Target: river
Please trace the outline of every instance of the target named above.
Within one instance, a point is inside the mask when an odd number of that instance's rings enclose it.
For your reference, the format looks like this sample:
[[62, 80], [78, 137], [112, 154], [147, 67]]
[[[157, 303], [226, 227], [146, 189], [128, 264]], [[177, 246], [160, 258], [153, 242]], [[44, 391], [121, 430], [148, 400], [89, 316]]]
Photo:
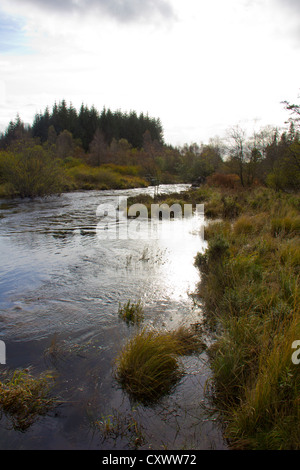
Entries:
[[[0, 200], [0, 243], [1, 263], [0, 286], [0, 339], [6, 343], [6, 365], [0, 365], [2, 369], [31, 368], [36, 374], [50, 368], [58, 374], [55, 392], [61, 402], [56, 408], [37, 420], [24, 432], [14, 430], [8, 417], [2, 416], [0, 423], [0, 449], [131, 449], [136, 437], [127, 423], [136, 423], [142, 436], [139, 442], [139, 449], [226, 449], [218, 423], [208, 418], [201, 404], [205, 403], [203, 390], [210, 374], [205, 353], [184, 358], [185, 375], [171, 395], [165, 397], [153, 407], [133, 404], [116, 382], [113, 373], [114, 360], [127, 339], [134, 333], [135, 327], [127, 326], [118, 316], [119, 303], [141, 300], [144, 307], [144, 326], [173, 329], [178, 325], [201, 322], [201, 310], [193, 301], [192, 295], [199, 280], [199, 273], [193, 264], [194, 256], [205, 247], [197, 218], [179, 221], [180, 238], [152, 237], [141, 239], [102, 239], [96, 229], [98, 223], [97, 208], [103, 204], [115, 204], [119, 197], [153, 193], [154, 188], [114, 191], [93, 191], [69, 193], [33, 200]], [[91, 424], [97, 421], [118, 423], [118, 432], [105, 434]], [[161, 192], [183, 191], [187, 185], [165, 185], [160, 187]], [[124, 227], [129, 222], [121, 211], [117, 219], [107, 223]]]

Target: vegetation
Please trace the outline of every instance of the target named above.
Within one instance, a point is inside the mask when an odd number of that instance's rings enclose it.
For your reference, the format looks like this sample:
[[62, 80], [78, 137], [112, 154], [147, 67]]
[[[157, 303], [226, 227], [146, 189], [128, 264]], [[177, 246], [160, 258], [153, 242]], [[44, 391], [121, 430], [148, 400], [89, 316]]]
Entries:
[[[292, 343], [300, 338], [299, 279], [300, 252], [299, 245], [300, 228], [299, 195], [281, 193], [267, 188], [258, 188], [239, 192], [240, 214], [209, 225], [206, 231], [208, 246], [206, 251], [197, 255], [195, 262], [201, 273], [199, 295], [204, 302], [206, 322], [215, 332], [215, 341], [208, 351], [214, 376], [213, 386], [214, 406], [221, 415], [226, 426], [225, 434], [234, 448], [267, 449], [299, 449], [300, 435], [299, 418], [300, 368], [292, 362]], [[219, 213], [223, 211], [222, 201], [235, 195], [232, 191], [213, 188], [220, 203]]]
[[144, 316], [141, 301], [136, 302], [138, 303], [133, 303], [129, 300], [122, 306], [120, 303], [118, 313], [120, 317], [121, 318], [128, 324], [138, 324], [142, 321]]
[[51, 383], [54, 377], [49, 373], [43, 374], [36, 378], [32, 376], [28, 369], [18, 370], [12, 372], [3, 372], [0, 383], [0, 408], [8, 417], [12, 422], [14, 429], [24, 431], [39, 417], [46, 414], [54, 405], [54, 399], [49, 396]]
[[116, 379], [127, 392], [132, 399], [147, 405], [155, 402], [166, 394], [170, 393], [172, 389], [182, 376], [183, 372], [182, 364], [178, 361], [180, 356], [190, 354], [201, 349], [202, 344], [197, 334], [191, 332], [189, 328], [185, 327], [181, 328], [173, 332], [150, 330], [144, 329], [140, 331], [132, 338], [128, 342], [120, 353], [116, 360]]
[[123, 439], [125, 438], [128, 442], [130, 448], [137, 449], [145, 443], [145, 439], [142, 426], [138, 422], [134, 415], [135, 409], [130, 414], [126, 414], [122, 413], [115, 409], [112, 414], [108, 415], [102, 415], [101, 418], [96, 420], [92, 422], [92, 428], [101, 433], [103, 440], [111, 439], [116, 441], [118, 439]]
[[4, 152], [0, 155], [0, 179], [5, 184], [2, 188], [2, 195], [25, 197], [32, 197], [43, 196], [54, 193], [59, 191], [62, 186], [62, 181], [63, 173], [59, 167], [58, 161], [52, 158], [41, 145], [37, 145], [32, 141], [28, 141], [22, 145], [19, 143], [8, 151]]
[[[36, 115], [31, 126], [25, 126], [18, 115], [15, 120], [10, 122], [6, 130], [0, 138], [0, 196], [37, 197], [57, 192], [81, 189], [123, 189], [163, 183], [203, 183], [206, 178], [210, 186], [233, 188], [263, 184], [276, 190], [298, 190], [300, 185], [299, 106], [284, 102], [286, 109], [291, 112], [290, 128], [280, 133], [278, 129], [267, 127], [259, 130], [249, 137], [244, 129], [236, 126], [229, 129], [223, 139], [210, 139], [208, 144], [195, 144], [173, 147], [164, 143], [162, 126], [159, 119], [151, 118], [142, 114], [138, 117], [135, 112], [125, 113], [103, 109], [101, 113], [94, 109], [82, 105], [79, 111], [64, 101], [55, 103], [51, 111], [47, 107], [44, 112]], [[211, 209], [214, 213], [214, 200]]]
[[[300, 247], [300, 158], [299, 105], [283, 103], [291, 114], [289, 129], [280, 133], [278, 129], [264, 128], [249, 137], [239, 125], [229, 129], [223, 141], [213, 139], [206, 145], [191, 144], [177, 149], [164, 144], [160, 121], [133, 112], [125, 114], [104, 109], [101, 113], [83, 106], [78, 112], [63, 102], [35, 117], [33, 125], [26, 128], [19, 117], [10, 123], [0, 140], [0, 197], [33, 197], [80, 189], [122, 189], [161, 183], [196, 182], [190, 190], [180, 194], [148, 196], [128, 199], [129, 206], [137, 201], [149, 207], [153, 203], [205, 205], [205, 216], [212, 221], [206, 228], [207, 249], [196, 256], [195, 263], [201, 274], [198, 292], [204, 311], [204, 321], [214, 340], [207, 350], [213, 375], [211, 394], [213, 407], [223, 420], [226, 436], [234, 449], [300, 449], [300, 368], [292, 360], [294, 342], [300, 340], [299, 284]], [[181, 356], [202, 351], [205, 346], [196, 331], [186, 327], [181, 327], [174, 331], [139, 330], [125, 345], [115, 362], [116, 379], [133, 400], [146, 404], [152, 404], [171, 391], [183, 375]], [[15, 428], [23, 430], [52, 404], [48, 396], [48, 377], [33, 378], [27, 371], [19, 371], [0, 382], [0, 405], [4, 413], [12, 417]], [[139, 324], [143, 318], [141, 304], [128, 302], [119, 308], [119, 316], [129, 324]], [[107, 435], [121, 432], [115, 419], [104, 418], [98, 424]]]

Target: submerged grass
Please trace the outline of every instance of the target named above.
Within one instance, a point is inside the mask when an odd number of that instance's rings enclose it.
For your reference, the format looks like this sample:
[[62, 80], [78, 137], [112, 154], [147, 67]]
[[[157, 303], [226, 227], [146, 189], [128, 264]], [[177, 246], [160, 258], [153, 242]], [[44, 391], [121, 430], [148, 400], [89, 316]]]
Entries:
[[2, 373], [0, 384], [0, 408], [11, 421], [14, 429], [24, 431], [39, 417], [46, 414], [54, 405], [54, 399], [50, 396], [51, 384], [53, 380], [53, 375], [49, 372], [42, 374], [37, 377], [33, 376], [28, 369], [25, 369]]
[[115, 441], [119, 439], [126, 439], [130, 448], [137, 449], [142, 446], [145, 442], [144, 430], [134, 414], [135, 410], [134, 408], [131, 413], [123, 413], [117, 410], [113, 410], [111, 414], [107, 415], [103, 415], [98, 419], [93, 421], [92, 428], [101, 433], [103, 441], [106, 440], [111, 439]]
[[118, 315], [119, 313], [120, 318], [124, 320], [127, 324], [140, 324], [144, 317], [143, 307], [141, 301], [139, 301], [135, 303], [129, 300], [123, 305], [119, 304]]

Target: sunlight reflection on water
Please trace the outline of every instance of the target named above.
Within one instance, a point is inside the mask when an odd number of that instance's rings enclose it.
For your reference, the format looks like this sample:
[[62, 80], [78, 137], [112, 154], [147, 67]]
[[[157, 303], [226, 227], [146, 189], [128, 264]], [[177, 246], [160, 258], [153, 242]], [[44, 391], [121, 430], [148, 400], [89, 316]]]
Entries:
[[[99, 447], [98, 439], [92, 444], [82, 431], [74, 432], [84, 419], [87, 403], [93, 402], [98, 410], [107, 413], [115, 406], [129, 406], [128, 402], [114, 384], [111, 368], [114, 359], [124, 341], [132, 332], [121, 322], [117, 315], [119, 303], [141, 300], [144, 306], [145, 322], [150, 325], [172, 328], [185, 321], [200, 320], [201, 310], [196, 308], [190, 295], [194, 292], [199, 278], [199, 273], [193, 264], [195, 255], [205, 248], [200, 221], [195, 218], [172, 222], [172, 236], [152, 239], [126, 240], [100, 240], [95, 229], [99, 221], [96, 215], [97, 208], [102, 202], [113, 203], [119, 195], [126, 196], [153, 192], [153, 188], [123, 191], [96, 191], [71, 193], [34, 201], [14, 201], [7, 207], [0, 208], [0, 240], [1, 262], [0, 285], [0, 339], [5, 340], [8, 346], [8, 363], [10, 367], [26, 367], [31, 363], [40, 369], [44, 368], [44, 351], [54, 337], [58, 337], [65, 359], [59, 365], [59, 370], [63, 377], [60, 393], [78, 403], [65, 412], [68, 417], [67, 422], [62, 419], [53, 423], [50, 418], [42, 425], [37, 425], [31, 435], [39, 436], [35, 447], [50, 446], [58, 448]], [[141, 419], [148, 423], [152, 443], [158, 444], [163, 427], [166, 441], [173, 433], [153, 410], [145, 412], [141, 410]], [[1, 448], [9, 448], [9, 438], [17, 446], [31, 447], [25, 434], [21, 439], [11, 432], [6, 435], [0, 430], [0, 441], [4, 442]], [[216, 446], [224, 447], [219, 432], [211, 423], [203, 426], [197, 417], [197, 426], [201, 428], [206, 437], [211, 433]], [[169, 400], [175, 400], [179, 408], [187, 406], [184, 396], [190, 393], [187, 379]], [[197, 361], [195, 380], [202, 382], [209, 372]], [[161, 192], [171, 192], [185, 189], [187, 185], [163, 186]], [[195, 402], [202, 400], [202, 391], [192, 386]], [[182, 425], [187, 431], [194, 421], [183, 419]], [[110, 220], [112, 224], [125, 224], [126, 218], [121, 216], [119, 221]], [[176, 445], [181, 446], [183, 441], [176, 437]], [[141, 230], [146, 230], [150, 221], [146, 221]], [[67, 423], [73, 420], [75, 426], [69, 427]], [[209, 446], [202, 441], [198, 446]], [[58, 431], [53, 433], [51, 426]]]

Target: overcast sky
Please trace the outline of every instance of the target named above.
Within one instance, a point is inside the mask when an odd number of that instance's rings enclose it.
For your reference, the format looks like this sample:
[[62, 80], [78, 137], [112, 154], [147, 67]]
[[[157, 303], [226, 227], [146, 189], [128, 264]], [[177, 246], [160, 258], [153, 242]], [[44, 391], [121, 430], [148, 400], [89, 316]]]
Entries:
[[266, 125], [283, 126], [288, 115], [280, 101], [299, 102], [300, 82], [300, 0], [63, 0], [0, 0], [0, 131], [19, 113], [23, 121], [31, 123], [35, 114], [63, 99], [78, 109], [82, 103], [95, 106], [100, 112], [104, 106], [113, 110], [144, 112], [161, 119], [164, 128], [165, 142], [174, 145], [196, 142], [207, 142], [210, 137], [223, 136], [228, 127], [238, 124], [250, 131]]

